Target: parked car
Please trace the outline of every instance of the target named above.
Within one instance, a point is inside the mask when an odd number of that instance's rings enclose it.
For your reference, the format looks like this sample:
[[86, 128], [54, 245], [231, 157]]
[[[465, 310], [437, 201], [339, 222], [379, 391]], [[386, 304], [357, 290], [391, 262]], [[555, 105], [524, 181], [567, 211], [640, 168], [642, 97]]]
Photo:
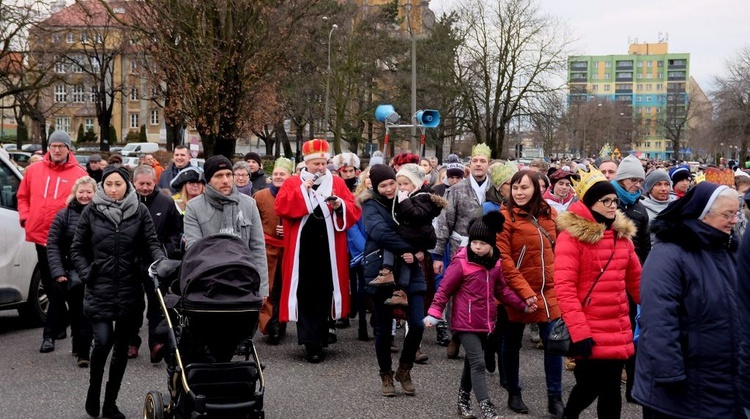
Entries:
[[100, 151], [100, 148], [97, 146], [86, 146], [84, 147], [79, 147], [77, 148], [77, 152], [97, 153], [101, 152]]
[[22, 146], [22, 151], [28, 152], [31, 153], [42, 150], [42, 148], [41, 144], [26, 144]]
[[119, 146], [113, 146], [109, 148], [109, 151], [112, 153], [121, 153], [124, 148], [125, 147]]
[[85, 169], [88, 162], [90, 158], [90, 155], [82, 155], [76, 154], [75, 157], [79, 165]]
[[190, 162], [192, 166], [196, 166], [202, 168], [203, 168], [205, 161], [205, 159], [201, 158], [191, 158]]
[[129, 143], [122, 149], [121, 153], [123, 157], [128, 156], [136, 156], [144, 154], [151, 153], [155, 152], [159, 150], [159, 143], [143, 142], [138, 142], [136, 143]]
[[10, 151], [9, 154], [10, 158], [18, 165], [25, 168], [29, 163], [29, 159], [31, 158], [32, 154], [28, 152], [18, 151]]
[[18, 149], [16, 144], [3, 144], [3, 148], [7, 151], [17, 151], [17, 149]]
[[122, 157], [123, 163], [121, 164], [126, 167], [132, 169], [136, 168], [140, 163], [140, 158], [138, 157], [130, 157], [124, 156]]
[[20, 226], [17, 205], [17, 192], [22, 176], [15, 166], [1, 154], [0, 156], [0, 235], [3, 239], [3, 244], [0, 248], [0, 310], [16, 309], [23, 318], [33, 323], [42, 323], [45, 317], [48, 304], [48, 300], [41, 282], [41, 278], [37, 265], [37, 257], [34, 244], [25, 241], [25, 230]]

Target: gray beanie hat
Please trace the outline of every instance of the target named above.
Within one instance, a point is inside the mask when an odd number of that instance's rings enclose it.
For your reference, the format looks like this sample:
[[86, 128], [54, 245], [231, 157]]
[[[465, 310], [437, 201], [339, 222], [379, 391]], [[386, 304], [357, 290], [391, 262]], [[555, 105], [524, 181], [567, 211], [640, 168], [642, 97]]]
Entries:
[[672, 182], [667, 171], [660, 169], [655, 169], [649, 173], [646, 177], [643, 186], [645, 196], [646, 195], [650, 195], [650, 192], [657, 183], [661, 181], [665, 181], [669, 182], [671, 188]]
[[62, 143], [70, 150], [72, 147], [71, 139], [68, 134], [63, 131], [54, 131], [50, 136], [48, 140], [48, 144], [58, 143]]
[[641, 163], [636, 157], [632, 156], [628, 156], [621, 161], [616, 173], [615, 180], [619, 181], [630, 178], [634, 178], [645, 179], [645, 172]]

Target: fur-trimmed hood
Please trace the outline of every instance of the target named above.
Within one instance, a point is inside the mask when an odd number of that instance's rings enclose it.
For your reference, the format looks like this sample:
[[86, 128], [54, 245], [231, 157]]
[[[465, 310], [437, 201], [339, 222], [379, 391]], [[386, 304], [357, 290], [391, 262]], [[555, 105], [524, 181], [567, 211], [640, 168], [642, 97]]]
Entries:
[[[599, 241], [604, 237], [605, 227], [603, 224], [596, 222], [588, 208], [580, 201], [574, 203], [570, 206], [568, 211], [558, 215], [556, 220], [558, 231], [566, 231], [573, 237], [584, 243], [595, 243]], [[618, 209], [612, 228], [618, 235], [619, 238], [627, 238], [632, 240], [636, 233], [637, 229], [634, 223]]]
[[[357, 202], [360, 206], [368, 200], [376, 198], [374, 191], [370, 190], [364, 190], [359, 194], [355, 197]], [[434, 203], [440, 208], [446, 208], [449, 204], [447, 200], [441, 196], [433, 193], [426, 192], [430, 194], [430, 200]]]

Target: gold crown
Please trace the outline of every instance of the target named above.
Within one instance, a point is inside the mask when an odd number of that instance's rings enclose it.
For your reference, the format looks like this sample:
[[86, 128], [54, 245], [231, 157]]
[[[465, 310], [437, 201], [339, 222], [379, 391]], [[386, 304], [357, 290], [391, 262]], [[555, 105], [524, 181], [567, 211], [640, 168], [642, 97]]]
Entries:
[[694, 184], [698, 185], [697, 184], [706, 180], [706, 176], [705, 173], [702, 173], [694, 177]]
[[484, 143], [480, 143], [472, 147], [471, 154], [472, 157], [476, 155], [482, 155], [486, 157], [489, 161], [491, 158], [491, 149]]
[[598, 170], [593, 167], [594, 166], [589, 165], [589, 172], [585, 172], [580, 167], [578, 170], [578, 174], [580, 178], [580, 182], [572, 178], [572, 184], [579, 200], [582, 200], [586, 192], [596, 183], [601, 181], [608, 182], [607, 178]]

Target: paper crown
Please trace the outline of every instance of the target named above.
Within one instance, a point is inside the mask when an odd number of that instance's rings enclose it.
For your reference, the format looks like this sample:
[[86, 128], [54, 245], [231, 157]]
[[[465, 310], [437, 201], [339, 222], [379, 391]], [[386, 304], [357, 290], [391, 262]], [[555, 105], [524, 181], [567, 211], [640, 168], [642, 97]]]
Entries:
[[711, 167], [706, 169], [705, 174], [705, 179], [706, 181], [722, 185], [733, 187], [735, 183], [735, 177], [734, 172], [730, 169], [720, 169]]
[[304, 157], [304, 161], [308, 161], [314, 159], [324, 159], [328, 160], [330, 157], [330, 147], [327, 141], [323, 139], [315, 139], [307, 141], [303, 144], [302, 149], [302, 153]]
[[286, 170], [288, 174], [293, 174], [294, 172], [294, 162], [291, 160], [284, 157], [279, 157], [275, 162], [273, 170], [275, 171], [278, 169]]
[[484, 143], [479, 143], [472, 147], [471, 154], [472, 157], [477, 155], [481, 155], [486, 157], [488, 160], [491, 159], [491, 149]]
[[694, 184], [697, 185], [697, 184], [706, 180], [706, 176], [705, 173], [702, 173], [694, 177]]
[[333, 157], [333, 163], [335, 167], [335, 170], [339, 170], [345, 167], [353, 167], [359, 171], [360, 165], [360, 161], [359, 157], [355, 154], [350, 152], [344, 152]]
[[589, 165], [589, 173], [578, 167], [578, 176], [580, 177], [580, 181], [576, 181], [575, 179], [571, 179], [575, 192], [579, 200], [582, 200], [587, 191], [596, 183], [603, 181], [605, 182], [609, 182], [605, 176], [598, 170]]

